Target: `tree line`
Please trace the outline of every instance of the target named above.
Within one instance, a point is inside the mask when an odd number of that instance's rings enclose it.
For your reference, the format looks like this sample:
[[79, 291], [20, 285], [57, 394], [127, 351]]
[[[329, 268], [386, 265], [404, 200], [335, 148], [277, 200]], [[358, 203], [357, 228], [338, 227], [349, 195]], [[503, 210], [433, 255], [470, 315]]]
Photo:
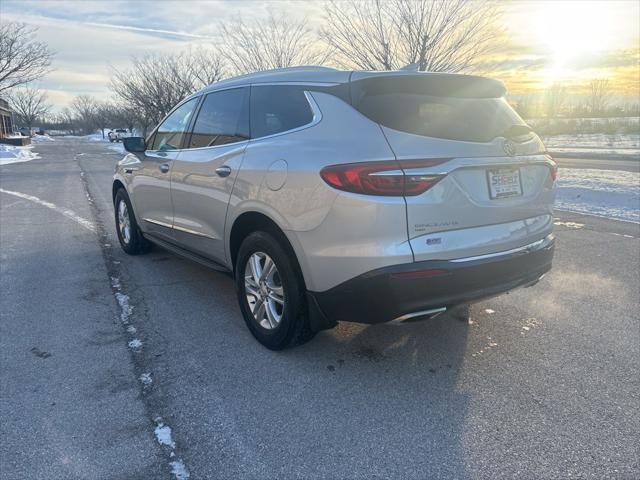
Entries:
[[[324, 65], [352, 69], [383, 70], [405, 69], [438, 72], [473, 72], [484, 55], [500, 48], [505, 40], [495, 21], [501, 14], [500, 3], [492, 1], [456, 0], [328, 0], [323, 4], [324, 20], [318, 29], [313, 29], [306, 19], [296, 19], [281, 12], [270, 11], [266, 18], [249, 21], [237, 17], [220, 25], [220, 41], [215, 45], [204, 46], [173, 54], [152, 53], [132, 58], [128, 68], [112, 68], [109, 85], [112, 100], [104, 102], [82, 95], [75, 98], [70, 106], [53, 116], [45, 94], [32, 86], [34, 80], [50, 71], [53, 52], [35, 38], [35, 30], [20, 23], [3, 23], [0, 42], [0, 95], [9, 96], [22, 124], [31, 127], [37, 121], [52, 128], [79, 133], [86, 133], [111, 127], [136, 128], [143, 134], [162, 119], [181, 99], [211, 83], [233, 76], [262, 70], [300, 65]], [[538, 115], [553, 117], [566, 112], [570, 104], [566, 87], [555, 83], [542, 96], [521, 95], [511, 102], [526, 119]], [[600, 115], [611, 110], [611, 86], [607, 79], [595, 79], [589, 84], [590, 92], [582, 114]]]

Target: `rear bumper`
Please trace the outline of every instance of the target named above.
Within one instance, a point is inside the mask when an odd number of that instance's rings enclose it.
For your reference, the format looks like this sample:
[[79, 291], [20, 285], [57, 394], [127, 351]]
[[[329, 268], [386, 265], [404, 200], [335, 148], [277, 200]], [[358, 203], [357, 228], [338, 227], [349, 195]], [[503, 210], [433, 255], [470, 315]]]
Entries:
[[433, 260], [409, 263], [381, 268], [368, 272], [323, 292], [309, 292], [310, 302], [323, 318], [323, 323], [329, 326], [337, 321], [350, 321], [369, 324], [380, 323], [412, 316], [418, 313], [471, 302], [498, 295], [513, 289], [535, 283], [540, 277], [551, 269], [554, 250], [554, 236], [550, 235], [541, 240], [521, 248], [491, 254], [452, 260]]

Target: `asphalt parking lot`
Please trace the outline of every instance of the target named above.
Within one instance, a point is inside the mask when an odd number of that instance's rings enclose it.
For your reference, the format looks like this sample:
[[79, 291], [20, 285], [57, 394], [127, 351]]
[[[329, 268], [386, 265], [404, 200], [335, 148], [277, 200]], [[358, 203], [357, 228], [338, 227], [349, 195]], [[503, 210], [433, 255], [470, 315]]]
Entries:
[[201, 478], [532, 478], [640, 478], [638, 446], [640, 427], [640, 227], [636, 224], [559, 212], [556, 221], [557, 248], [553, 271], [537, 285], [474, 305], [469, 323], [444, 315], [428, 321], [404, 326], [340, 324], [336, 329], [321, 333], [309, 344], [282, 352], [267, 351], [251, 337], [238, 310], [232, 279], [157, 248], [149, 256], [129, 257], [120, 250], [114, 230], [111, 197], [113, 166], [122, 157], [102, 143], [60, 138], [35, 148], [42, 158], [0, 169], [0, 436], [0, 476], [4, 479], [120, 479]]

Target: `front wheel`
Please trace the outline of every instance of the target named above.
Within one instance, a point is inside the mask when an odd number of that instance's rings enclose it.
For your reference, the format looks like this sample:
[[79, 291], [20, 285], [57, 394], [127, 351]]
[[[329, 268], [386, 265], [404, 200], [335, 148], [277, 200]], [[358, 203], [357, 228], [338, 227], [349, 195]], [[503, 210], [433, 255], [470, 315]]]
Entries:
[[268, 232], [254, 232], [247, 237], [240, 246], [235, 267], [235, 273], [239, 304], [247, 326], [256, 339], [269, 349], [279, 350], [306, 342], [314, 336], [309, 324], [309, 318], [305, 295], [305, 286], [296, 261], [283, 247], [282, 243]]
[[143, 237], [135, 217], [130, 200], [124, 188], [120, 188], [116, 194], [114, 203], [115, 209], [115, 217], [116, 229], [119, 241], [122, 248], [127, 254], [136, 255], [146, 253], [151, 249], [151, 243]]

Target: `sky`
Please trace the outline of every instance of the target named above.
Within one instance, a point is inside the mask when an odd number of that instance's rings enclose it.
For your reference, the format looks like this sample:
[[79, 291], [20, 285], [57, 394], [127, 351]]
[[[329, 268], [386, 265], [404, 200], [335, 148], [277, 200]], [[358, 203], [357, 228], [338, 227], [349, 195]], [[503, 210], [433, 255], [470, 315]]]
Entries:
[[[0, 0], [0, 22], [19, 21], [38, 27], [38, 38], [56, 52], [53, 64], [54, 70], [39, 82], [38, 86], [46, 90], [50, 101], [58, 109], [68, 104], [78, 94], [92, 95], [101, 100], [109, 100], [112, 94], [108, 87], [111, 68], [126, 69], [130, 64], [131, 56], [155, 52], [177, 53], [191, 47], [215, 45], [219, 40], [219, 24], [239, 15], [248, 20], [264, 17], [269, 10], [283, 10], [293, 17], [306, 18], [311, 26], [322, 23], [322, 1], [293, 0], [145, 1], [20, 0]], [[557, 82], [568, 85], [577, 96], [584, 92], [586, 83], [593, 78], [609, 78], [619, 96], [637, 101], [640, 94], [640, 0], [581, 1], [523, 0], [501, 2], [503, 13], [496, 23], [505, 32], [500, 47], [480, 62], [481, 72], [505, 81], [510, 92], [517, 94], [540, 91]]]

